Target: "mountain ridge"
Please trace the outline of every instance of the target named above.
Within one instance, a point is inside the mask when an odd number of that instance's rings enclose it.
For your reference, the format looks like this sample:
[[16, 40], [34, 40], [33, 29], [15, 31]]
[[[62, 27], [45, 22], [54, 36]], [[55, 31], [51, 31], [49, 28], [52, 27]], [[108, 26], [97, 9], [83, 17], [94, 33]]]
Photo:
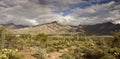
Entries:
[[50, 22], [52, 23], [48, 23], [40, 25], [27, 27], [18, 29], [12, 29], [12, 31], [16, 34], [37, 34], [42, 33], [49, 34], [53, 34], [64, 33], [68, 33], [69, 30], [74, 28], [70, 27], [72, 26], [67, 26], [61, 25], [56, 22]]
[[[22, 24], [21, 26], [20, 24], [18, 28], [17, 26], [19, 25], [15, 25], [17, 28], [11, 28], [11, 31], [13, 31], [13, 33], [18, 34], [37, 34], [41, 33], [50, 34], [63, 34], [78, 33], [84, 33], [86, 35], [111, 35], [111, 31], [112, 32], [120, 30], [120, 24], [114, 24], [110, 22], [103, 23], [99, 24], [91, 25], [81, 25], [77, 26], [63, 25], [60, 24], [55, 21], [54, 22], [48, 23], [43, 24], [35, 26], [23, 26], [22, 28]], [[6, 24], [9, 25], [8, 28], [11, 24]], [[12, 24], [13, 25], [15, 24]]]
[[13, 23], [10, 23], [6, 24], [0, 24], [2, 26], [3, 26], [7, 28], [14, 29], [18, 29], [27, 27], [29, 26], [21, 25], [16, 25]]

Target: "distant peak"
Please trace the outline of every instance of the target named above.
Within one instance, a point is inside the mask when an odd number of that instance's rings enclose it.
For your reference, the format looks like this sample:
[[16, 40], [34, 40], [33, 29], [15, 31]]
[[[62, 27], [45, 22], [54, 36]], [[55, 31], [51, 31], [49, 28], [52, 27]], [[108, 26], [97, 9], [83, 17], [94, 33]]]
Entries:
[[5, 24], [0, 24], [4, 26], [16, 25], [13, 23], [9, 23]]
[[111, 22], [103, 22], [105, 23], [101, 23], [104, 24], [114, 24]]
[[54, 21], [50, 23], [57, 23], [58, 25], [58, 22], [57, 21]]
[[44, 24], [58, 24], [58, 25], [60, 24], [56, 21], [52, 21], [54, 22], [46, 23]]

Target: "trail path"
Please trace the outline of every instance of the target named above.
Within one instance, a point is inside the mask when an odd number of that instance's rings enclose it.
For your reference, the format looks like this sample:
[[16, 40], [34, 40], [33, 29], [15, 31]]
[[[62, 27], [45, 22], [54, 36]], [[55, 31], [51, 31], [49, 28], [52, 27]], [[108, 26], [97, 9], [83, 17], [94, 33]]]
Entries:
[[[68, 51], [68, 48], [63, 48], [65, 49], [60, 49], [58, 52], [54, 51], [56, 52], [52, 52], [48, 53], [48, 57], [47, 55], [46, 59], [62, 59], [59, 57], [63, 55], [61, 54], [64, 54], [64, 52]], [[69, 48], [76, 49], [74, 48], [77, 48], [73, 46]]]
[[38, 59], [33, 56], [33, 54], [35, 54], [37, 50], [37, 48], [30, 47], [32, 48], [28, 49], [25, 49], [18, 52], [18, 54], [22, 55], [23, 56], [22, 59]]
[[46, 59], [62, 59], [59, 57], [63, 55], [62, 54], [66, 51], [69, 51], [66, 49], [62, 49], [57, 52], [55, 51], [56, 52], [52, 52], [48, 53], [48, 57], [47, 55]]
[[[19, 51], [19, 54], [24, 56], [23, 57], [22, 59], [38, 59], [34, 57], [33, 54], [35, 54], [37, 52], [37, 48], [30, 48], [32, 49], [27, 49]], [[61, 49], [58, 51], [56, 51], [48, 53], [46, 57], [44, 58], [47, 59], [62, 59], [59, 57], [63, 55], [61, 54], [64, 54], [64, 52], [68, 51], [68, 48], [63, 48], [65, 49]], [[73, 47], [69, 47], [75, 49], [74, 45]]]

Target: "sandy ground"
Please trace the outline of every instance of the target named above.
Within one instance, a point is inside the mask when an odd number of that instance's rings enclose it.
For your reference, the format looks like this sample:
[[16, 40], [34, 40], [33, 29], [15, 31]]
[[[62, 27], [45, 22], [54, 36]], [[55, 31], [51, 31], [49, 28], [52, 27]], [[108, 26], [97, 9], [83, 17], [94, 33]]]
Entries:
[[[37, 50], [39, 49], [35, 48], [31, 47], [32, 48], [25, 49], [18, 52], [19, 54], [23, 56], [23, 58], [21, 59], [38, 59], [33, 56], [33, 54], [37, 53]], [[57, 52], [57, 51], [52, 52], [48, 53], [46, 57], [44, 58], [47, 59], [62, 59], [60, 57], [65, 51], [69, 51], [68, 50], [67, 48], [63, 49], [62, 49]], [[69, 47], [72, 48], [76, 48], [74, 47]]]

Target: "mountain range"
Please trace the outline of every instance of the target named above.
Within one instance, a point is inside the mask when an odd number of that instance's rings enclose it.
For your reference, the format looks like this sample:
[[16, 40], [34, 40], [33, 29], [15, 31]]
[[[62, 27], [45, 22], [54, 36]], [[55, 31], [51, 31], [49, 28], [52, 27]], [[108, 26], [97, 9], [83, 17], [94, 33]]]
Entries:
[[120, 30], [120, 24], [114, 24], [110, 22], [103, 23], [99, 24], [91, 25], [85, 25], [73, 26], [65, 25], [61, 25], [55, 21], [53, 22], [44, 24], [35, 26], [28, 26], [20, 25], [16, 25], [12, 23], [6, 24], [1, 24], [1, 25], [10, 29], [13, 33], [18, 34], [31, 34], [35, 35], [40, 33], [44, 33], [50, 35], [56, 35], [54, 34], [64, 35], [62, 34], [71, 35], [72, 34], [73, 35], [77, 34], [84, 35], [82, 34], [87, 35], [111, 35], [111, 31], [112, 32]]

